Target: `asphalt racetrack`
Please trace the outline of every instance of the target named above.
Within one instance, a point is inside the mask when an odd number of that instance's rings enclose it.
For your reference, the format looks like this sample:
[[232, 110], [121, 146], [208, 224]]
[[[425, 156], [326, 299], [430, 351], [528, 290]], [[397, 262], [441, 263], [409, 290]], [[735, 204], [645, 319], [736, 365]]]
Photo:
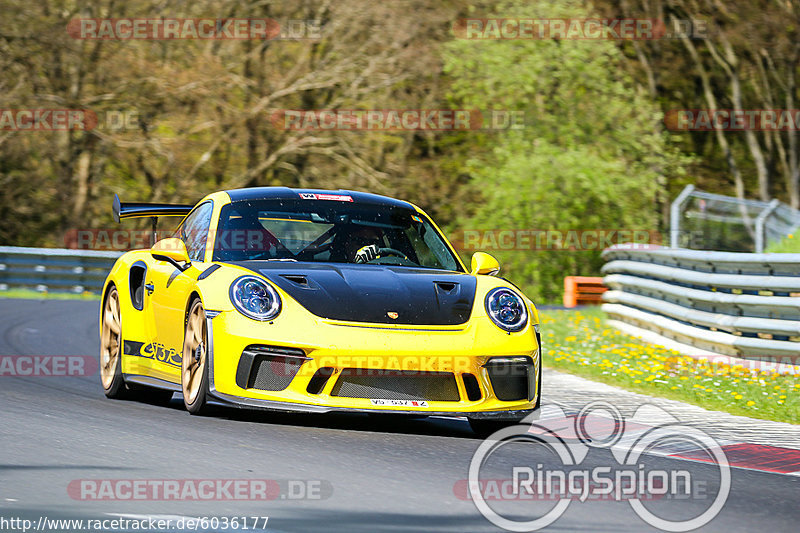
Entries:
[[[472, 456], [482, 441], [472, 433], [467, 422], [459, 419], [418, 419], [356, 415], [309, 415], [256, 412], [219, 407], [207, 418], [188, 415], [177, 393], [169, 406], [105, 399], [96, 372], [92, 376], [68, 377], [0, 376], [0, 516], [30, 519], [38, 527], [41, 517], [96, 519], [115, 517], [269, 517], [265, 530], [300, 532], [469, 532], [502, 531], [482, 516], [460, 489], [464, 486]], [[86, 301], [0, 300], [0, 355], [98, 355], [98, 303]], [[728, 533], [762, 531], [773, 533], [796, 531], [800, 520], [800, 477], [733, 468], [730, 494], [720, 514], [701, 529]], [[83, 480], [123, 480], [268, 480], [281, 490], [267, 501], [216, 499], [212, 501], [86, 500], [75, 487]], [[564, 514], [546, 529], [550, 531], [620, 532], [657, 530], [636, 515], [627, 501], [572, 501]], [[707, 497], [665, 498], [650, 503], [659, 515], [675, 520], [701, 514], [709, 505], [717, 486], [715, 466], [654, 455], [642, 457], [647, 469], [684, 469], [703, 482]], [[487, 478], [508, 476], [509, 464], [523, 459], [533, 466], [555, 464], [556, 456], [542, 446], [520, 443], [499, 451], [488, 464]], [[497, 502], [496, 508], [511, 517], [531, 519], [552, 507], [553, 502], [513, 502]], [[578, 410], [582, 405], [570, 405], [570, 393], [548, 382], [549, 373], [544, 374], [544, 402]], [[583, 469], [616, 464], [609, 450], [593, 449], [582, 464]]]

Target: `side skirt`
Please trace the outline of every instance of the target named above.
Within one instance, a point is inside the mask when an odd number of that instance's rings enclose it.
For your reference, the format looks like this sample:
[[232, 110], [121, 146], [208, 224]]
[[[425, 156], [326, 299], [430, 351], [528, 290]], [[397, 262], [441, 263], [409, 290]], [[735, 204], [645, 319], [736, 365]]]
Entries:
[[129, 374], [123, 374], [124, 382], [141, 385], [164, 390], [168, 390], [179, 393], [182, 391], [180, 385], [156, 378], [141, 375]]

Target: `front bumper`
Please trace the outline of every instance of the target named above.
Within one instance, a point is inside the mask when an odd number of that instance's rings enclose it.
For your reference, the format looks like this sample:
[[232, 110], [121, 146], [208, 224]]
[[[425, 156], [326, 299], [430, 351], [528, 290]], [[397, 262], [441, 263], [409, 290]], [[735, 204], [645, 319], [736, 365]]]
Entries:
[[[207, 312], [208, 337], [209, 395], [214, 399], [229, 406], [288, 412], [323, 413], [392, 413], [404, 415], [464, 417], [508, 421], [517, 421], [535, 414], [539, 390], [525, 398], [508, 401], [499, 399], [493, 388], [486, 362], [493, 357], [508, 356], [527, 357], [535, 371], [534, 383], [539, 383], [541, 368], [537, 341], [532, 329], [512, 335], [503, 333], [486, 319], [484, 323], [472, 320], [461, 328], [390, 328], [342, 324], [321, 319], [301, 333], [286, 327], [255, 323], [234, 312]], [[419, 365], [412, 370], [452, 374], [458, 395], [445, 401], [431, 400], [419, 402], [425, 406], [419, 408], [402, 405], [375, 405], [372, 398], [339, 396], [335, 391], [337, 380], [343, 379], [346, 370], [355, 367], [369, 371], [408, 371], [407, 361]], [[283, 390], [268, 391], [243, 385], [238, 367], [243, 351], [252, 344], [266, 344], [302, 350], [306, 355], [298, 371]], [[331, 369], [333, 373], [323, 389], [312, 394], [308, 389], [315, 373], [322, 368]], [[481, 396], [475, 399], [474, 391], [467, 392], [463, 375], [476, 376]], [[296, 338], [315, 338], [315, 344], [298, 343]]]

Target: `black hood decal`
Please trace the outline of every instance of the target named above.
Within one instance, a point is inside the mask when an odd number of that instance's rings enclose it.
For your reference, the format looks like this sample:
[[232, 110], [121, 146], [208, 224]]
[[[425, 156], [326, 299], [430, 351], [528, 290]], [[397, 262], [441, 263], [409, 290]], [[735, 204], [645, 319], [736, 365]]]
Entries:
[[475, 297], [476, 279], [471, 275], [440, 270], [387, 266], [326, 263], [296, 263], [260, 261], [230, 262], [262, 275], [286, 292], [313, 314], [324, 318], [347, 321], [411, 325], [457, 325], [466, 323], [471, 313]]

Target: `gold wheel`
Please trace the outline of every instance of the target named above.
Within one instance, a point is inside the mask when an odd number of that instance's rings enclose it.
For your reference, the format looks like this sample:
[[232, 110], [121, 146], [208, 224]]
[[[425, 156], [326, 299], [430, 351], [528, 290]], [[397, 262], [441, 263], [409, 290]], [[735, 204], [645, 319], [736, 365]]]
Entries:
[[182, 377], [181, 382], [184, 401], [188, 409], [195, 414], [205, 405], [205, 385], [207, 344], [206, 316], [201, 300], [196, 300], [193, 304], [188, 315], [186, 327], [182, 358]]
[[121, 347], [121, 325], [119, 296], [116, 288], [112, 287], [108, 294], [104, 307], [101, 338], [100, 371], [103, 388], [107, 391], [111, 391], [114, 387], [119, 363]]

